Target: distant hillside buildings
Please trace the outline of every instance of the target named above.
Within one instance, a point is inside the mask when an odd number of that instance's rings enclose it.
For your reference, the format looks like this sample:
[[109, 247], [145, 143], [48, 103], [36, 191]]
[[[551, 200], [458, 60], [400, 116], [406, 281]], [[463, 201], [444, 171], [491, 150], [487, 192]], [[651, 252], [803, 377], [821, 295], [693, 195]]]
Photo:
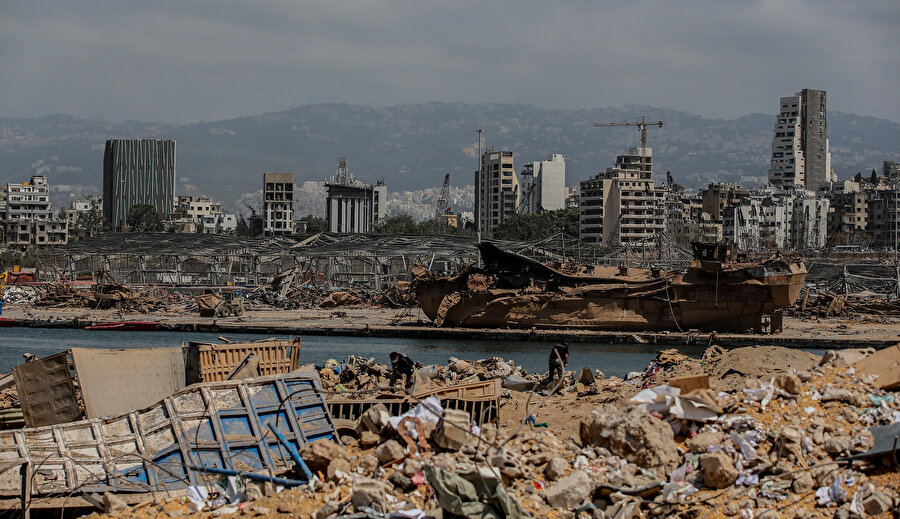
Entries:
[[129, 212], [134, 205], [141, 204], [151, 205], [161, 216], [173, 213], [175, 200], [176, 149], [174, 140], [141, 139], [111, 139], [106, 142], [103, 165], [103, 216], [117, 229], [130, 226], [127, 219]]
[[[617, 157], [613, 165], [572, 187], [566, 187], [566, 161], [562, 154], [550, 153], [545, 160], [526, 162], [517, 174], [514, 151], [489, 149], [480, 154], [472, 186], [404, 193], [392, 200], [392, 212], [411, 212], [420, 218], [456, 218], [441, 211], [455, 204], [462, 222], [474, 220], [474, 228], [488, 238], [495, 228], [518, 215], [563, 209], [578, 209], [580, 239], [603, 246], [642, 245], [662, 233], [684, 245], [694, 240], [728, 242], [743, 250], [823, 248], [831, 241], [882, 247], [895, 247], [900, 229], [900, 163], [885, 161], [879, 174], [838, 182], [832, 169], [827, 130], [826, 92], [807, 88], [779, 100], [768, 164], [768, 186], [756, 189], [734, 184], [713, 182], [696, 193], [685, 190], [668, 175], [665, 181], [655, 179], [652, 147], [632, 148]], [[151, 205], [164, 220], [168, 230], [179, 232], [229, 233], [238, 231], [238, 216], [223, 212], [221, 204], [205, 196], [175, 195], [176, 163], [175, 140], [137, 139], [111, 139], [106, 142], [103, 160], [103, 215], [115, 229], [129, 228], [128, 213], [137, 204]], [[324, 183], [308, 182], [295, 190], [293, 173], [264, 173], [261, 212], [250, 218], [249, 233], [274, 235], [294, 233], [296, 195], [304, 211], [320, 214], [324, 197], [326, 231], [337, 233], [373, 233], [388, 213], [387, 187], [383, 179], [372, 185], [361, 182], [348, 170], [346, 159], [341, 158], [334, 176]], [[88, 202], [76, 203], [57, 218], [53, 216], [47, 177], [35, 174], [29, 182], [7, 184], [0, 195], [0, 226], [4, 244], [19, 251], [34, 245], [66, 243], [80, 216], [89, 211], [92, 223], [98, 220], [97, 210]], [[474, 192], [474, 214], [463, 212], [459, 206], [469, 207]], [[259, 192], [255, 193], [255, 207], [259, 207]]]
[[625, 243], [640, 243], [663, 229], [668, 236], [684, 244], [694, 240], [731, 242], [742, 250], [781, 249], [817, 249], [825, 247], [830, 236], [837, 242], [850, 240], [877, 247], [893, 247], [897, 239], [900, 168], [891, 161], [885, 161], [881, 177], [839, 183], [832, 168], [827, 134], [826, 93], [820, 90], [804, 89], [793, 96], [782, 97], [774, 128], [767, 187], [753, 190], [736, 184], [711, 183], [698, 194], [687, 193], [669, 179], [664, 186], [655, 186], [652, 177], [652, 152], [647, 148], [644, 174], [639, 173], [639, 148], [618, 157], [615, 166], [579, 184], [580, 239], [609, 246]]

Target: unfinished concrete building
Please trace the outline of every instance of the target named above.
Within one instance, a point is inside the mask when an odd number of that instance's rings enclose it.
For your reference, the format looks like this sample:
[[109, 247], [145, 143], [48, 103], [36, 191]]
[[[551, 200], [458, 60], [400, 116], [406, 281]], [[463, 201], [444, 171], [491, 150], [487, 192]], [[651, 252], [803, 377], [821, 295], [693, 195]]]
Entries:
[[521, 172], [521, 188], [522, 192], [519, 207], [519, 213], [536, 213], [563, 209], [565, 205], [565, 160], [562, 154], [553, 153], [547, 160], [525, 164]]

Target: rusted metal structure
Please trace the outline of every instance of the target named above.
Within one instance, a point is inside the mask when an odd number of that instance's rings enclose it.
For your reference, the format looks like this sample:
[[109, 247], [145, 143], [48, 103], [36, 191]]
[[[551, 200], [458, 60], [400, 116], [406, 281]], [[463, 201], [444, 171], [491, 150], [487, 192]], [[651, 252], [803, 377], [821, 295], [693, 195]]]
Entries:
[[322, 233], [306, 236], [282, 236], [266, 238], [232, 237], [208, 234], [152, 233], [106, 233], [93, 238], [58, 247], [41, 248], [36, 259], [42, 281], [93, 278], [100, 282], [97, 272], [106, 272], [122, 283], [146, 285], [188, 285], [217, 286], [229, 284], [241, 286], [263, 284], [292, 269], [297, 269], [305, 283], [320, 286], [357, 286], [378, 289], [394, 285], [398, 280], [408, 280], [410, 268], [416, 263], [446, 275], [477, 259], [475, 240], [471, 237], [340, 234]]
[[802, 288], [806, 273], [804, 266], [776, 256], [763, 262], [746, 263], [725, 246], [695, 244], [694, 259], [686, 272], [631, 268], [627, 266], [611, 267], [554, 263], [543, 264], [516, 254], [503, 251], [488, 242], [479, 245], [485, 268], [470, 266], [453, 276], [441, 277], [428, 272], [415, 280], [417, 298], [425, 314], [440, 326], [536, 328], [575, 328], [605, 330], [678, 330], [699, 329], [725, 331], [744, 331], [761, 328], [764, 315], [793, 304]]
[[438, 396], [441, 400], [441, 407], [447, 409], [458, 409], [466, 411], [479, 423], [488, 423], [496, 421], [499, 417], [499, 400], [502, 388], [500, 379], [489, 380], [462, 384], [417, 393], [411, 397], [387, 393], [370, 398], [357, 400], [332, 396], [327, 399], [330, 412], [338, 424], [349, 424], [358, 420], [363, 413], [371, 407], [378, 404], [384, 404], [392, 416], [400, 415], [414, 407], [422, 400], [431, 396]]

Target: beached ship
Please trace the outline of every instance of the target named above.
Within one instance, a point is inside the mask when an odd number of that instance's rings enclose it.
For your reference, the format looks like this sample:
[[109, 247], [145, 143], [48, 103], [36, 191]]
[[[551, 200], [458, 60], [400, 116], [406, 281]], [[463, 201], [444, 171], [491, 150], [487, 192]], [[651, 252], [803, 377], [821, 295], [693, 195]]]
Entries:
[[806, 276], [806, 267], [777, 255], [760, 262], [742, 261], [731, 247], [723, 245], [694, 244], [694, 259], [686, 271], [581, 265], [544, 264], [500, 249], [488, 242], [479, 245], [484, 267], [468, 266], [454, 276], [442, 277], [429, 273], [417, 277], [414, 284], [418, 300], [425, 314], [437, 325], [446, 327], [553, 328], [641, 331], [694, 329], [741, 332], [761, 329], [764, 316], [791, 305], [798, 297]]

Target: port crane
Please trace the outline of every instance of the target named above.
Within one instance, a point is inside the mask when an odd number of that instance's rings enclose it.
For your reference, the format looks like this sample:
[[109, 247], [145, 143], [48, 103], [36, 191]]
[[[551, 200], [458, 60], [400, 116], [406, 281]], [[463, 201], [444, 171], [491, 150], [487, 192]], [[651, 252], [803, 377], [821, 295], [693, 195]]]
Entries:
[[594, 127], [632, 126], [637, 126], [641, 133], [641, 177], [645, 177], [646, 167], [646, 149], [647, 137], [646, 130], [648, 125], [661, 127], [665, 126], [662, 120], [654, 122], [647, 123], [643, 115], [641, 121], [631, 122], [596, 123], [595, 122]]
[[446, 173], [444, 180], [443, 185], [436, 203], [435, 214], [434, 218], [439, 220], [448, 209], [449, 187], [449, 181], [450, 175]]

